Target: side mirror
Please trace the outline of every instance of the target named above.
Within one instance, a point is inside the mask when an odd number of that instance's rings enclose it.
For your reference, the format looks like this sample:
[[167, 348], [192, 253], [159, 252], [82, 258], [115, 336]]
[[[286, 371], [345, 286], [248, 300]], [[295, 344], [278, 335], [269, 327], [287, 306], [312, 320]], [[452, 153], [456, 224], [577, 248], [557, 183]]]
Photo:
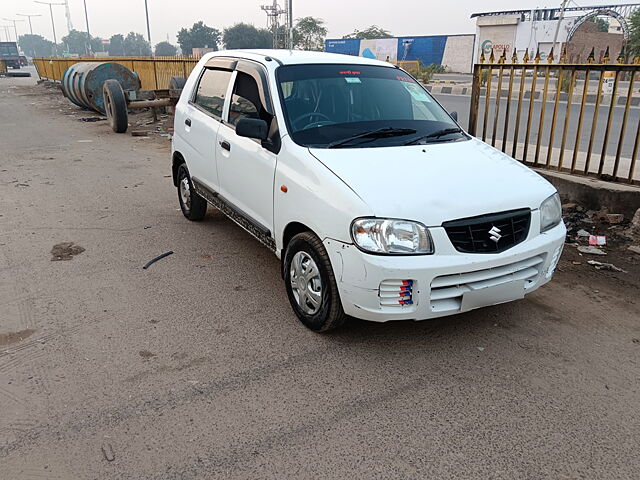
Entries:
[[457, 111], [454, 111], [450, 113], [451, 116], [457, 123], [458, 119], [458, 115]]
[[236, 125], [236, 134], [240, 136], [261, 140], [267, 139], [268, 135], [268, 125], [265, 120], [259, 119], [241, 118]]

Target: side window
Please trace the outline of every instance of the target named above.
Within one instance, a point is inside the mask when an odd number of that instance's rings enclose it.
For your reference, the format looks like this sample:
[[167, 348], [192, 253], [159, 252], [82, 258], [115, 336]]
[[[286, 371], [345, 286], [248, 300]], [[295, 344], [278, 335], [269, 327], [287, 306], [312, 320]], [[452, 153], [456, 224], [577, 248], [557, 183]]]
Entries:
[[216, 120], [221, 120], [227, 89], [232, 73], [231, 71], [221, 70], [205, 69], [196, 92], [194, 103], [211, 114]]
[[240, 119], [245, 118], [249, 118], [256, 119], [261, 118], [261, 104], [259, 92], [257, 84], [253, 77], [245, 73], [238, 71], [231, 101], [229, 113], [229, 124], [235, 126]]

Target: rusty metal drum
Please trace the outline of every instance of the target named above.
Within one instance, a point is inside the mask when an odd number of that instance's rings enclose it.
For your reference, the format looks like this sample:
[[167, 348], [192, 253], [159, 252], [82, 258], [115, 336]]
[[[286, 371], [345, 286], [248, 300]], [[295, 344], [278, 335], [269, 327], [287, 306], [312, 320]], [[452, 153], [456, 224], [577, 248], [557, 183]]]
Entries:
[[103, 87], [105, 81], [111, 79], [117, 80], [125, 91], [140, 90], [140, 80], [137, 74], [131, 71], [121, 64], [113, 62], [79, 62], [69, 67], [64, 73], [62, 79], [62, 89], [65, 96], [76, 105], [96, 111], [102, 114], [106, 114]]

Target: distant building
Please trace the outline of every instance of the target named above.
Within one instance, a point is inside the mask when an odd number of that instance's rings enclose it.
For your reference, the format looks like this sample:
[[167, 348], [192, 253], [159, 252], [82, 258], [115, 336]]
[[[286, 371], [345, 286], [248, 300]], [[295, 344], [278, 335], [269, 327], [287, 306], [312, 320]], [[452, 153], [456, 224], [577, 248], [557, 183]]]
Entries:
[[475, 36], [471, 34], [461, 35], [409, 36], [381, 39], [329, 39], [325, 41], [325, 51], [333, 53], [338, 53], [377, 59], [393, 63], [412, 62], [420, 62], [424, 65], [436, 64], [447, 66], [447, 71], [467, 73], [472, 71], [472, 66]]
[[[562, 20], [560, 8], [522, 10], [476, 13], [470, 17], [476, 19], [476, 36], [478, 40], [474, 54], [474, 62], [478, 61], [482, 52], [487, 58], [493, 50], [496, 59], [504, 53], [509, 59], [515, 51], [521, 61], [526, 48], [532, 57], [539, 49], [542, 59], [546, 58], [550, 52], [557, 32], [556, 48], [554, 54], [557, 59], [565, 44], [571, 61], [585, 61], [591, 49], [595, 47], [595, 57], [602, 56], [608, 45], [612, 57], [617, 56], [624, 42], [628, 37], [629, 31], [626, 19], [640, 4], [605, 5], [565, 8]], [[609, 25], [609, 32], [599, 32], [593, 20], [598, 17], [608, 17]]]
[[192, 51], [192, 56], [195, 57], [201, 57], [208, 53], [216, 51], [212, 48], [193, 48]]

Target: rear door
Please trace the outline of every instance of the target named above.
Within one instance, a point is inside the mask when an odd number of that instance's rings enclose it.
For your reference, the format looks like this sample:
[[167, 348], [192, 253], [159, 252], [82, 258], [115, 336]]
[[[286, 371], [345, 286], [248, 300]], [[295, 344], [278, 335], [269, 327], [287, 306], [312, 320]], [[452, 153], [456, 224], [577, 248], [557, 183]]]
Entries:
[[187, 159], [191, 176], [198, 181], [214, 191], [219, 191], [219, 180], [216, 155], [217, 136], [222, 119], [229, 86], [233, 71], [219, 68], [204, 68], [194, 92], [185, 110], [185, 117], [177, 127], [183, 129], [183, 135], [191, 150], [191, 158]]

